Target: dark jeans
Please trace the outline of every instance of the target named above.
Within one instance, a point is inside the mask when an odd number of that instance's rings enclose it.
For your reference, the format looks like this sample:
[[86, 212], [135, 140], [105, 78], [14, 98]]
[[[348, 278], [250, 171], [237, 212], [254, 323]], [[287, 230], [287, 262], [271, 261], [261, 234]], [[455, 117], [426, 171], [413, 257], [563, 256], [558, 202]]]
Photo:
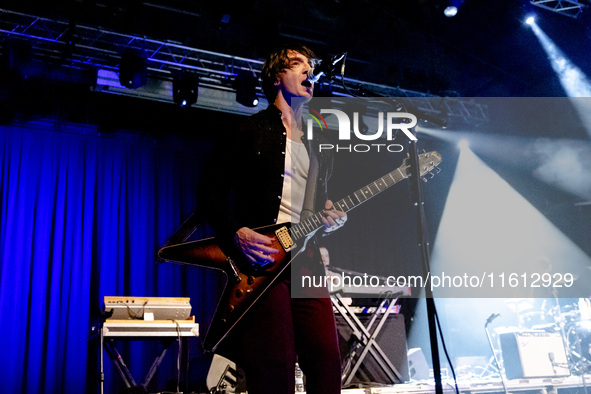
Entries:
[[341, 383], [341, 369], [339, 349], [334, 315], [330, 298], [323, 298], [291, 299], [290, 294], [290, 280], [283, 280], [275, 285], [255, 306], [240, 325], [236, 327], [236, 332], [224, 348], [232, 350], [227, 354], [245, 371], [248, 394], [293, 394], [295, 387], [295, 364], [297, 360], [306, 378], [306, 393], [311, 394], [333, 394], [340, 393]]

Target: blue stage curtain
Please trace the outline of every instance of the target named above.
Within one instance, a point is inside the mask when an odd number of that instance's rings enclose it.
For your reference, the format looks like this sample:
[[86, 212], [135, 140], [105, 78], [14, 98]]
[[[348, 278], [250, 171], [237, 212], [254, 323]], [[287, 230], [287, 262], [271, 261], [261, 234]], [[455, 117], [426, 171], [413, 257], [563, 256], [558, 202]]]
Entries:
[[[3, 393], [77, 393], [94, 390], [93, 382], [98, 381], [95, 356], [87, 350], [99, 342], [91, 339], [90, 329], [105, 296], [192, 296], [193, 313], [199, 321], [212, 315], [216, 300], [206, 295], [215, 293], [215, 282], [204, 269], [155, 262], [155, 252], [195, 208], [195, 197], [200, 165], [199, 160], [207, 149], [201, 144], [120, 132], [101, 135], [95, 129], [60, 126], [60, 130], [40, 124], [35, 126], [0, 126], [0, 341], [0, 379]], [[135, 343], [126, 352], [131, 359], [127, 360], [138, 381], [151, 362], [151, 349]], [[105, 356], [107, 392], [113, 392], [121, 384], [111, 367], [109, 359]]]

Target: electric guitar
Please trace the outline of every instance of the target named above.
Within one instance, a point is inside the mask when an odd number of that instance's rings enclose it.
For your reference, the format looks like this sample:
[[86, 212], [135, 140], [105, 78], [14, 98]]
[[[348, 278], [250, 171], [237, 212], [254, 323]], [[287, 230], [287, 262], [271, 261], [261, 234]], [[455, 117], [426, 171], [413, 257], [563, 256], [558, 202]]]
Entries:
[[[157, 254], [163, 260], [221, 270], [227, 275], [227, 282], [210, 326], [203, 343], [205, 350], [215, 351], [220, 343], [289, 266], [294, 257], [305, 248], [307, 242], [321, 226], [323, 212], [319, 212], [296, 224], [285, 223], [262, 227], [254, 230], [273, 239], [272, 247], [278, 249], [279, 253], [273, 255], [275, 261], [264, 266], [251, 263], [239, 250], [232, 240], [222, 240], [218, 238], [211, 238], [163, 247]], [[336, 209], [345, 212], [349, 211], [409, 176], [410, 165], [407, 157], [400, 167], [333, 204]], [[418, 158], [421, 178], [435, 169], [442, 159], [437, 151], [420, 154]]]

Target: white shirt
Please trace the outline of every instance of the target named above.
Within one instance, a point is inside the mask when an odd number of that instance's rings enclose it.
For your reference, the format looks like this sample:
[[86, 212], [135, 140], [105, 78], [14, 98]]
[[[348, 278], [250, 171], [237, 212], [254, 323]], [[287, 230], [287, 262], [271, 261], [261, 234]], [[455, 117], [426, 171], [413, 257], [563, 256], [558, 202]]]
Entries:
[[288, 138], [286, 142], [285, 168], [281, 203], [277, 219], [277, 223], [290, 222], [295, 223], [299, 222], [304, 200], [310, 162], [308, 154], [305, 145], [301, 142], [294, 141]]

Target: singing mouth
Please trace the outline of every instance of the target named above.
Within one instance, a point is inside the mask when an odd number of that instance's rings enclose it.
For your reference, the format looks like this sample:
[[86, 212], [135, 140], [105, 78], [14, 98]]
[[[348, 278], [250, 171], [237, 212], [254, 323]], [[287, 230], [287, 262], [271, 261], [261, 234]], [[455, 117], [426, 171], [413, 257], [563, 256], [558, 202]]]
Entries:
[[305, 80], [300, 84], [303, 86], [307, 87], [311, 87], [312, 85], [310, 81], [309, 80]]

